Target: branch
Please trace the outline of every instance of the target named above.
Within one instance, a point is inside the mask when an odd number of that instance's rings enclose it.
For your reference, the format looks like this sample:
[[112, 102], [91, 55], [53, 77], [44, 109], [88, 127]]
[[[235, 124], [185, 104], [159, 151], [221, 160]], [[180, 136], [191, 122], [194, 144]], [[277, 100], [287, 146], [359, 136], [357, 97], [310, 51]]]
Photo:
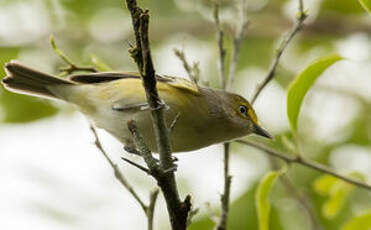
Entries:
[[94, 134], [95, 142], [94, 142], [96, 146], [100, 151], [103, 155], [104, 157], [111, 166], [114, 172], [114, 174], [116, 178], [129, 192], [140, 205], [142, 209], [146, 214], [148, 210], [148, 206], [144, 203], [136, 192], [133, 188], [128, 182], [120, 170], [117, 164], [114, 163], [110, 158], [103, 148], [95, 128], [91, 125], [90, 128], [93, 134]]
[[52, 47], [54, 51], [64, 62], [68, 64], [68, 66], [60, 69], [61, 72], [60, 75], [71, 74], [74, 72], [78, 71], [97, 72], [99, 72], [93, 67], [86, 67], [78, 66], [75, 64], [73, 62], [67, 55], [65, 55], [63, 51], [59, 49], [55, 42], [54, 37], [52, 34], [50, 37], [50, 42]]
[[236, 142], [254, 147], [263, 151], [272, 156], [279, 158], [284, 161], [288, 163], [293, 163], [301, 165], [315, 170], [323, 173], [331, 175], [344, 181], [354, 185], [371, 191], [371, 185], [364, 183], [360, 181], [347, 176], [342, 175], [327, 167], [323, 165], [308, 159], [305, 159], [299, 156], [300, 155], [295, 156], [291, 156], [277, 151], [265, 146], [251, 141], [245, 140], [237, 140]]
[[136, 46], [129, 50], [138, 66], [142, 81], [146, 94], [147, 101], [151, 109], [151, 114], [157, 146], [160, 157], [160, 165], [153, 164], [152, 159], [153, 158], [149, 150], [144, 143], [140, 144], [140, 135], [137, 130], [134, 122], [129, 122], [128, 126], [133, 136], [139, 151], [143, 156], [152, 175], [156, 180], [164, 195], [166, 202], [171, 224], [173, 230], [186, 230], [187, 219], [188, 213], [191, 208], [190, 197], [188, 195], [184, 201], [180, 200], [173, 168], [174, 167], [171, 155], [171, 148], [169, 134], [169, 130], [166, 124], [164, 116], [164, 105], [160, 99], [157, 91], [156, 84], [155, 71], [153, 66], [149, 43], [148, 31], [149, 21], [149, 15], [148, 11], [144, 11], [137, 6], [136, 0], [126, 0], [126, 4], [131, 14], [136, 43]]
[[290, 33], [288, 35], [281, 43], [277, 50], [276, 49], [276, 54], [267, 75], [262, 83], [258, 85], [255, 93], [251, 101], [253, 105], [255, 101], [262, 91], [270, 81], [274, 78], [277, 66], [278, 66], [280, 59], [284, 51], [293, 38], [302, 28], [305, 20], [308, 16], [306, 12], [304, 11], [303, 0], [299, 0], [299, 11], [296, 18], [296, 23], [294, 27]]
[[155, 205], [158, 197], [159, 191], [158, 189], [157, 189], [150, 193], [150, 202], [147, 211], [146, 216], [147, 214], [147, 222], [148, 230], [153, 230], [153, 220], [155, 208]]
[[173, 183], [173, 181], [169, 180], [168, 177], [169, 174], [173, 174], [173, 170], [168, 170], [170, 169], [163, 170], [154, 157], [149, 149], [146, 145], [142, 136], [139, 132], [136, 125], [135, 121], [132, 120], [128, 122], [128, 128], [132, 134], [135, 145], [138, 150], [146, 163], [148, 167], [148, 172], [151, 176], [155, 178], [164, 195], [168, 206], [168, 210], [172, 227], [173, 230], [185, 230], [187, 225], [188, 212], [191, 210], [190, 196], [187, 196], [183, 202], [171, 199], [176, 199], [173, 194], [175, 193]]
[[[224, 47], [224, 33], [221, 27], [219, 16], [219, 5], [217, 4], [214, 5], [214, 16], [215, 24], [217, 29], [217, 33], [219, 56], [219, 72], [221, 87], [224, 90], [228, 90], [232, 87], [235, 76], [239, 58], [240, 46], [245, 34], [247, 28], [248, 22], [245, 15], [246, 9], [246, 0], [241, 0], [242, 9], [241, 10], [241, 19], [240, 25], [238, 30], [233, 38], [233, 50], [232, 57], [230, 65], [230, 71], [227, 83], [227, 77], [225, 73], [225, 61], [226, 51]], [[227, 230], [227, 224], [229, 211], [230, 199], [230, 194], [232, 179], [232, 177], [229, 173], [230, 146], [230, 143], [224, 143], [224, 190], [221, 196], [221, 205], [222, 213], [216, 228], [218, 230]]]
[[247, 6], [247, 1], [245, 0], [241, 0], [241, 13], [240, 24], [238, 30], [234, 36], [233, 39], [233, 45], [232, 56], [229, 75], [227, 86], [227, 89], [231, 89], [233, 85], [236, 73], [238, 63], [241, 44], [245, 35], [249, 22], [246, 16]]
[[229, 173], [229, 168], [230, 148], [230, 143], [224, 143], [224, 191], [221, 197], [222, 213], [218, 224], [216, 229], [219, 230], [226, 230], [227, 228], [227, 223], [229, 211], [230, 199], [230, 193], [231, 187], [232, 177]]
[[[218, 223], [216, 227], [217, 230], [224, 230], [227, 228], [228, 214], [229, 213], [230, 193], [232, 178], [229, 174], [230, 143], [224, 143], [224, 155], [223, 153], [224, 161], [224, 190], [221, 196], [221, 205], [222, 213]], [[224, 32], [221, 27], [219, 17], [219, 5], [215, 3], [214, 8], [214, 17], [215, 23], [217, 30], [218, 48], [219, 52], [219, 66], [220, 86], [222, 90], [226, 90], [227, 85], [226, 84], [225, 65], [225, 61], [226, 51], [224, 47]]]
[[217, 31], [218, 48], [219, 52], [219, 68], [220, 86], [223, 90], [224, 89], [226, 88], [226, 84], [225, 67], [225, 61], [226, 51], [224, 47], [224, 32], [222, 29], [219, 18], [219, 6], [216, 2], [216, 4], [214, 4], [214, 10], [213, 14]]
[[183, 66], [192, 82], [194, 82], [197, 86], [200, 79], [200, 73], [199, 64], [198, 62], [194, 62], [192, 66], [189, 64], [185, 56], [185, 54], [183, 50], [180, 50], [175, 48], [174, 51], [175, 55], [180, 59], [183, 65]]
[[[230, 143], [224, 143], [224, 155], [223, 153], [224, 161], [224, 190], [221, 196], [221, 207], [222, 211], [221, 216], [218, 223], [216, 227], [217, 230], [226, 230], [228, 218], [230, 201], [230, 193], [232, 180], [232, 176], [229, 173], [230, 146]], [[214, 10], [213, 14], [215, 23], [217, 30], [217, 35], [219, 55], [219, 66], [220, 86], [222, 90], [225, 90], [230, 87], [226, 84], [227, 78], [225, 74], [225, 61], [226, 51], [224, 47], [224, 32], [221, 27], [219, 16], [219, 6], [216, 2], [214, 5]], [[237, 66], [237, 63], [233, 63], [238, 61], [238, 50], [237, 52], [237, 56], [232, 60], [232, 65]], [[234, 75], [234, 72], [231, 73]]]

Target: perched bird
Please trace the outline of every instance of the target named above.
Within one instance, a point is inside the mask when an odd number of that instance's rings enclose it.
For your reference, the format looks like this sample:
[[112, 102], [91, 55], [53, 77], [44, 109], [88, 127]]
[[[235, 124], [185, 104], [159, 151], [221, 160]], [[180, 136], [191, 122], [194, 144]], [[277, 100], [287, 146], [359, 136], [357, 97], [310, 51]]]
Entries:
[[[135, 149], [131, 134], [127, 126], [128, 120], [135, 120], [145, 142], [151, 151], [157, 152], [156, 142], [150, 113], [141, 79], [137, 73], [98, 73], [73, 75], [65, 79], [57, 77], [32, 69], [14, 61], [4, 65], [7, 75], [2, 81], [5, 88], [13, 92], [52, 99], [58, 99], [74, 105], [80, 111], [90, 119], [99, 128], [105, 129], [125, 145], [128, 150]], [[256, 114], [247, 100], [238, 95], [220, 90], [197, 86], [193, 82], [180, 78], [157, 75], [157, 87], [160, 97], [166, 105], [165, 118], [169, 127], [176, 118], [177, 120], [171, 132], [172, 152], [178, 152], [191, 151], [214, 144], [231, 140], [253, 133], [270, 138], [270, 134], [259, 126]]]

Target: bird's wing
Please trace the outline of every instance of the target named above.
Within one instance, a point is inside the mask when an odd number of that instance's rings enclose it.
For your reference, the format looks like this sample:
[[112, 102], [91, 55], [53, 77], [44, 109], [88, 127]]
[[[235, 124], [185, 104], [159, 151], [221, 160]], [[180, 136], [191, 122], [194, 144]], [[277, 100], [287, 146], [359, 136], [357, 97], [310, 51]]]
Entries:
[[[108, 82], [121, 79], [129, 79], [127, 78], [136, 79], [140, 79], [140, 75], [137, 73], [122, 73], [106, 72], [104, 73], [97, 73], [87, 74], [73, 75], [68, 78], [73, 82], [84, 84], [90, 84]], [[198, 95], [199, 94], [199, 90], [198, 86], [194, 83], [183, 78], [172, 77], [165, 75], [155, 75], [158, 82], [170, 85], [176, 88], [188, 91], [190, 93]]]
[[139, 79], [141, 77], [136, 73], [119, 73], [109, 72], [105, 72], [103, 73], [99, 73], [83, 74], [73, 75], [69, 77], [69, 81], [70, 80], [77, 83], [86, 84], [92, 84], [97, 83], [108, 82], [121, 79], [130, 78], [135, 78]]

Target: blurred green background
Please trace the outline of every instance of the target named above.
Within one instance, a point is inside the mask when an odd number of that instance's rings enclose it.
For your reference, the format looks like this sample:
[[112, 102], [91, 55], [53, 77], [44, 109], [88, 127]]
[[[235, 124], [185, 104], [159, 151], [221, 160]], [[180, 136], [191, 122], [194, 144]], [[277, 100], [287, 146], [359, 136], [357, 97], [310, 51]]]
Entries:
[[[286, 90], [288, 85], [299, 72], [316, 58], [333, 53], [339, 53], [347, 58], [328, 69], [316, 83], [305, 100], [299, 122], [299, 143], [304, 156], [330, 166], [345, 174], [358, 172], [370, 183], [371, 172], [371, 18], [356, 0], [303, 0], [309, 15], [304, 30], [292, 41], [283, 56], [275, 79], [264, 91], [255, 106], [262, 125], [275, 134], [275, 140], [269, 145], [286, 152], [290, 152], [282, 139], [293, 140], [286, 116]], [[43, 189], [57, 199], [78, 172], [68, 167], [53, 178], [45, 165], [54, 164], [53, 170], [59, 165], [53, 158], [56, 150], [53, 145], [48, 146], [50, 161], [40, 159], [44, 155], [37, 155], [45, 146], [42, 141], [49, 132], [58, 133], [66, 123], [77, 130], [88, 128], [82, 119], [68, 105], [11, 93], [0, 87], [0, 151], [3, 185], [0, 194], [5, 205], [0, 211], [0, 217], [14, 217], [0, 223], [0, 229], [21, 229], [25, 226], [50, 229], [145, 229], [145, 223], [135, 224], [139, 220], [144, 222], [144, 216], [133, 201], [130, 207], [136, 211], [130, 211], [125, 202], [132, 198], [116, 183], [106, 162], [96, 153], [95, 161], [89, 158], [94, 150], [87, 130], [80, 141], [72, 144], [68, 141], [74, 131], [60, 131], [63, 145], [71, 145], [70, 151], [79, 150], [68, 155], [67, 166], [82, 151], [91, 151], [81, 158], [84, 168], [90, 161], [102, 168], [96, 171], [92, 168], [84, 174], [94, 181], [89, 172], [95, 172], [104, 185], [96, 184], [94, 198], [84, 196], [85, 192], [93, 192], [88, 182], [81, 187], [76, 183], [80, 195], [77, 199], [70, 189], [68, 193], [76, 199], [74, 207], [60, 208], [64, 198], [56, 204], [51, 201], [46, 202], [42, 197], [25, 197], [19, 202], [20, 183], [29, 183], [27, 175], [32, 174], [33, 185], [27, 189]], [[91, 66], [91, 58], [94, 54], [115, 70], [135, 71], [136, 67], [126, 51], [133, 40], [130, 18], [122, 0], [0, 0], [0, 66], [9, 61], [15, 59], [40, 70], [56, 74], [61, 66], [65, 65], [55, 54], [49, 43], [49, 37], [52, 33], [59, 47], [78, 64]], [[212, 18], [212, 6], [208, 0], [143, 0], [138, 3], [151, 11], [150, 35], [154, 61], [157, 72], [177, 76], [186, 76], [181, 63], [172, 52], [174, 48], [183, 49], [189, 61], [200, 61], [201, 77], [213, 87], [218, 86], [216, 33]], [[297, 10], [297, 0], [250, 0], [248, 4], [249, 29], [242, 45], [237, 77], [233, 90], [249, 98], [268, 70], [277, 46], [284, 35], [292, 28]], [[303, 195], [312, 208], [312, 214], [323, 230], [337, 230], [357, 216], [371, 212], [371, 192], [343, 184], [312, 170], [292, 165], [287, 174], [297, 191]], [[211, 202], [211, 208], [218, 213], [219, 205], [218, 197], [222, 190], [222, 178], [221, 147], [215, 147], [187, 155], [180, 154], [179, 173], [182, 194], [191, 193], [200, 212], [194, 219], [191, 230], [212, 229], [213, 224], [204, 202]], [[232, 150], [233, 198], [228, 230], [258, 229], [254, 197], [257, 184], [263, 174], [270, 169], [272, 161], [263, 153], [248, 147], [233, 143]], [[295, 199], [282, 183], [276, 182], [272, 192], [272, 211], [270, 229], [312, 229], [311, 220], [302, 204]], [[226, 32], [227, 62], [230, 57], [231, 39], [229, 35], [235, 31], [239, 15], [236, 2], [223, 0], [220, 17]], [[145, 195], [154, 182], [120, 162], [135, 186]], [[156, 229], [168, 229], [165, 207], [161, 205], [157, 208]], [[115, 205], [101, 208], [107, 196], [120, 197], [123, 192], [126, 200]], [[25, 145], [26, 132], [30, 135], [39, 135], [31, 141], [39, 143], [36, 148]], [[361, 226], [353, 229], [360, 230], [371, 229], [370, 214]], [[123, 153], [119, 144], [115, 143], [110, 148], [116, 157]], [[25, 158], [36, 162], [45, 161], [42, 165], [22, 161], [21, 167], [17, 162]], [[15, 201], [17, 208], [9, 212], [5, 207], [14, 205]], [[48, 191], [63, 180], [59, 189]], [[24, 146], [25, 151], [18, 150], [14, 145]], [[13, 186], [8, 185], [19, 178], [20, 182]], [[135, 221], [120, 221], [121, 215], [126, 220], [131, 218]], [[204, 174], [202, 179], [194, 179], [198, 174]], [[94, 215], [88, 214], [90, 209], [97, 210]], [[6, 75], [0, 68], [0, 78]], [[107, 144], [116, 141], [108, 138]], [[113, 184], [104, 184], [111, 179]], [[110, 189], [116, 189], [113, 196]], [[24, 223], [9, 221], [15, 219]], [[17, 150], [17, 158], [12, 158]]]

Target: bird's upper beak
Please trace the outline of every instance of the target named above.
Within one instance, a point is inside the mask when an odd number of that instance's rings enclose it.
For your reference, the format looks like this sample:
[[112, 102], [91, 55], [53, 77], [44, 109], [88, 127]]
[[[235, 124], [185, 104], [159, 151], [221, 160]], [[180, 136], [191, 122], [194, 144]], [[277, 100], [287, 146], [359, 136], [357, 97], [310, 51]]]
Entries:
[[254, 128], [253, 133], [254, 133], [261, 136], [271, 139], [273, 139], [273, 136], [264, 129], [258, 125], [254, 123], [253, 128]]

